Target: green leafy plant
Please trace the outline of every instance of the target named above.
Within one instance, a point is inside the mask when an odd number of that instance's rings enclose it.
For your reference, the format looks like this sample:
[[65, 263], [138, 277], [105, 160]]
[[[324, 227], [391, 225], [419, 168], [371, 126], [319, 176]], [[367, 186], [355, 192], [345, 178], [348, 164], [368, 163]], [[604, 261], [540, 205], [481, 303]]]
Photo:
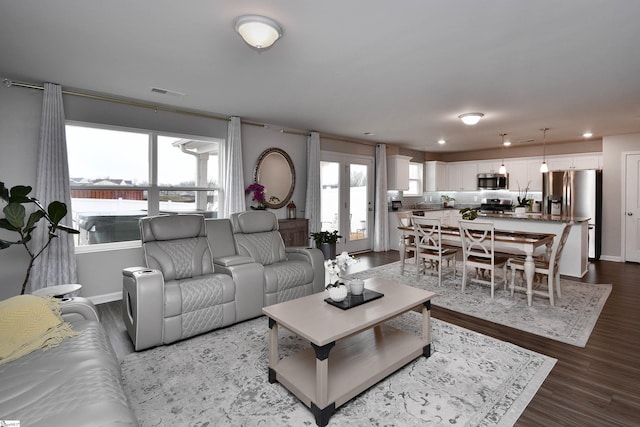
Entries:
[[333, 232], [325, 231], [316, 232], [309, 234], [314, 240], [317, 248], [320, 248], [321, 243], [336, 243], [342, 236], [338, 234], [337, 230], [331, 231]]
[[468, 208], [463, 208], [459, 210], [459, 212], [462, 216], [463, 221], [464, 220], [474, 220], [478, 217], [478, 213], [476, 210], [466, 207]]
[[[51, 202], [46, 208], [36, 199], [28, 195], [33, 189], [29, 186], [15, 186], [9, 189], [0, 181], [0, 197], [7, 205], [2, 209], [5, 217], [0, 219], [0, 228], [18, 233], [20, 239], [13, 241], [0, 239], [0, 249], [6, 249], [13, 245], [22, 245], [30, 256], [30, 260], [20, 294], [24, 294], [34, 262], [46, 249], [54, 238], [58, 237], [58, 231], [63, 231], [72, 234], [79, 234], [78, 230], [59, 224], [59, 223], [67, 214], [67, 204], [57, 201]], [[37, 227], [39, 222], [44, 219], [48, 227], [48, 238], [45, 244], [40, 248], [33, 248], [28, 244], [32, 239], [32, 234]], [[27, 210], [25, 205], [33, 204], [33, 211], [27, 218]]]
[[521, 189], [519, 183], [516, 181], [518, 185], [518, 194], [517, 198], [518, 202], [518, 207], [529, 207], [533, 205], [533, 199], [528, 197], [529, 185], [532, 184], [530, 180], [524, 190]]

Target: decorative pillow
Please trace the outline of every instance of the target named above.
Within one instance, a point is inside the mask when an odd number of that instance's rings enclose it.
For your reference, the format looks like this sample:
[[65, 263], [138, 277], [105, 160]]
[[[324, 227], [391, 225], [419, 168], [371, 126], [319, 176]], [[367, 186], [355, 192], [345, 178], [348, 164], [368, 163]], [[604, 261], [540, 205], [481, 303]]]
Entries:
[[63, 321], [58, 299], [48, 297], [39, 297], [31, 295], [19, 295], [0, 302], [0, 364], [14, 360], [41, 348], [45, 350], [57, 346], [66, 338], [79, 335], [79, 333], [73, 330], [70, 324]]

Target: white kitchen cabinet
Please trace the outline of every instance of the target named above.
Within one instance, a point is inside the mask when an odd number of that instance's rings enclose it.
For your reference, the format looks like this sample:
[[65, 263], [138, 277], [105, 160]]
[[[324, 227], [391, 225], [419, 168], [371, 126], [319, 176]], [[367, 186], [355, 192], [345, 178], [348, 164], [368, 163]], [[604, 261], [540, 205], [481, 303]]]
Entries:
[[457, 162], [448, 164], [447, 169], [447, 191], [466, 191], [477, 190], [477, 177], [478, 171], [477, 166], [477, 162]]
[[499, 170], [502, 163], [502, 159], [497, 159], [493, 160], [488, 160], [484, 161], [476, 162], [477, 166], [477, 173], [499, 173]]
[[517, 160], [513, 159], [506, 162], [505, 166], [506, 166], [509, 179], [509, 185], [508, 189], [511, 191], [523, 191], [527, 187], [527, 183], [532, 179], [529, 178], [528, 163], [526, 160]]
[[426, 179], [425, 186], [425, 191], [447, 191], [447, 164], [443, 162], [437, 161], [428, 161], [424, 163], [425, 167], [425, 175]]
[[528, 180], [531, 182], [529, 186], [529, 191], [542, 191], [542, 173], [540, 172], [540, 168], [542, 161], [541, 159], [539, 160], [527, 160]]
[[399, 155], [391, 155], [387, 157], [387, 186], [388, 190], [409, 190], [409, 166], [411, 158], [412, 157]]

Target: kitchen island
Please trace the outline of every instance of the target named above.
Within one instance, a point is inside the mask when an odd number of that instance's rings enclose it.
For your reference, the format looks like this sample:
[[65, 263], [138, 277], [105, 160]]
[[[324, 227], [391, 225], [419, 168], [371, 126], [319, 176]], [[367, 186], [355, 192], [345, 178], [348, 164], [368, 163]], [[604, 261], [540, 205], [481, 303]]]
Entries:
[[505, 230], [538, 232], [543, 233], [552, 233], [560, 236], [564, 223], [572, 223], [569, 235], [561, 257], [559, 268], [560, 274], [573, 277], [580, 278], [586, 274], [588, 263], [588, 217], [576, 217], [560, 215], [552, 215], [536, 213], [515, 214], [507, 213], [499, 214], [489, 213], [479, 215], [478, 220], [488, 219], [493, 222], [496, 229]]

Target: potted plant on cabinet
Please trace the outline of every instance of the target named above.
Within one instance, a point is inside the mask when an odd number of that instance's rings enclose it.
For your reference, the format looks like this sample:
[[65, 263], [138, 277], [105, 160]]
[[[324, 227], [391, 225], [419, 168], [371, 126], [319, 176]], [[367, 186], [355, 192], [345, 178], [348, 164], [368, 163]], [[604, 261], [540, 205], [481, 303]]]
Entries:
[[338, 233], [337, 229], [333, 231], [323, 231], [311, 233], [310, 236], [314, 239], [316, 247], [322, 251], [325, 259], [326, 260], [332, 259], [336, 257], [336, 246], [338, 239], [343, 238]]
[[[5, 249], [13, 245], [23, 245], [30, 257], [30, 261], [26, 273], [20, 294], [24, 294], [35, 260], [43, 253], [60, 230], [72, 234], [79, 234], [78, 230], [59, 224], [59, 223], [67, 214], [67, 204], [57, 201], [50, 202], [46, 210], [37, 199], [28, 196], [33, 187], [28, 186], [15, 186], [10, 189], [6, 188], [4, 183], [0, 181], [0, 198], [7, 205], [2, 209], [5, 217], [0, 219], [0, 228], [18, 233], [19, 239], [15, 241], [0, 239], [0, 249]], [[28, 244], [32, 239], [32, 233], [37, 228], [38, 222], [43, 219], [48, 225], [48, 239], [41, 249]], [[25, 205], [33, 204], [34, 210], [28, 217]]]

